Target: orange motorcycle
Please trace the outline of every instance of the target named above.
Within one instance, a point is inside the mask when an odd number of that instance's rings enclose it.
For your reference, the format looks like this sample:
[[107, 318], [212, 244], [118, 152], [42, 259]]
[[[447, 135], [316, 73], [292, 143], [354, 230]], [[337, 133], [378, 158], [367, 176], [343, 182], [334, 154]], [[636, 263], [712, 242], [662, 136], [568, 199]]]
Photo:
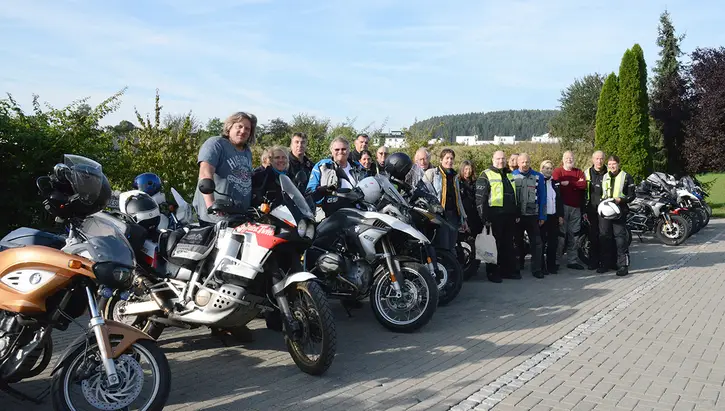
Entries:
[[[170, 390], [170, 371], [167, 359], [153, 338], [135, 328], [103, 318], [98, 310], [94, 296], [99, 286], [122, 290], [130, 289], [135, 261], [132, 249], [126, 238], [113, 226], [94, 218], [92, 214], [104, 208], [111, 194], [110, 186], [99, 163], [81, 156], [67, 155], [50, 176], [38, 178], [38, 182], [46, 210], [68, 224], [70, 234], [62, 251], [42, 246], [0, 243], [0, 389], [18, 398], [39, 403], [41, 398], [31, 398], [8, 385], [40, 374], [49, 364], [53, 352], [52, 329], [66, 330], [72, 322], [85, 330], [63, 353], [53, 369], [50, 390], [54, 410], [98, 409], [105, 410], [161, 410], [165, 404]], [[87, 307], [90, 315], [89, 327], [84, 327], [77, 319], [85, 313]]]

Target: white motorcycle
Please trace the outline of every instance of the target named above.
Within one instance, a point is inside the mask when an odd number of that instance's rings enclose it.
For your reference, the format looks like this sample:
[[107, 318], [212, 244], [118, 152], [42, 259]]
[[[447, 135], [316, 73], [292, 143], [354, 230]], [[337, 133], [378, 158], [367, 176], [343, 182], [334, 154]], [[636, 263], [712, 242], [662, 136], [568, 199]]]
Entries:
[[[251, 211], [238, 209], [229, 200], [217, 199], [209, 209], [210, 213], [222, 215], [223, 220], [211, 226], [162, 232], [156, 247], [143, 247], [146, 263], [136, 269], [134, 283], [136, 287], [131, 294], [105, 292], [101, 305], [107, 317], [132, 325], [158, 337], [166, 326], [193, 328], [204, 326], [227, 329], [232, 333], [252, 320], [262, 311], [278, 316], [290, 355], [300, 369], [308, 374], [319, 375], [326, 371], [334, 359], [336, 348], [335, 323], [326, 297], [313, 274], [297, 270], [302, 255], [311, 243], [315, 232], [314, 215], [300, 192], [286, 175], [280, 175], [280, 183], [284, 203], [273, 210], [266, 203]], [[215, 192], [213, 180], [205, 179], [200, 182], [200, 192], [208, 194]], [[307, 352], [308, 346], [313, 346], [314, 353]]]

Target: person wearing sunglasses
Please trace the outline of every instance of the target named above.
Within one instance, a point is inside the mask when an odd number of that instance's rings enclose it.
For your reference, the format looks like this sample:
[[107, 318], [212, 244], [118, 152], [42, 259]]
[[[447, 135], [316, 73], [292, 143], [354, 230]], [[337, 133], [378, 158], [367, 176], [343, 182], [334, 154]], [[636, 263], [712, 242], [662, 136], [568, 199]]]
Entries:
[[314, 202], [320, 206], [327, 216], [340, 207], [339, 198], [334, 196], [329, 195], [334, 191], [340, 189], [351, 189], [355, 187], [357, 183], [368, 175], [365, 169], [361, 166], [359, 162], [355, 162], [348, 159], [350, 147], [349, 143], [344, 137], [336, 137], [330, 144], [331, 157], [321, 160], [313, 167], [308, 184], [305, 191], [305, 195], [311, 196]]

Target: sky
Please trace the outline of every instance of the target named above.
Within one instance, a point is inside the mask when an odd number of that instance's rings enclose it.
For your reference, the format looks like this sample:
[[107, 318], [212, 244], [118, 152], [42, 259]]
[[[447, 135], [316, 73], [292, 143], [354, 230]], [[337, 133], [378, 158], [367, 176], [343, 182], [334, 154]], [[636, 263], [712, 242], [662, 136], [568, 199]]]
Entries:
[[0, 1], [0, 91], [11, 94], [29, 112], [33, 94], [57, 108], [87, 96], [93, 106], [127, 86], [120, 109], [104, 119], [103, 124], [115, 124], [124, 119], [135, 122], [134, 108], [144, 115], [152, 113], [155, 91], [158, 87], [164, 112], [178, 114], [190, 112], [203, 122], [212, 117], [224, 118], [237, 110], [255, 113], [262, 124], [278, 116], [290, 122], [294, 114], [305, 113], [331, 119], [334, 124], [354, 119], [355, 128], [378, 127], [394, 131], [435, 115], [515, 109], [558, 109], [561, 90], [585, 74], [617, 72], [623, 52], [637, 42], [643, 47], [649, 69], [658, 60], [656, 40], [660, 12], [668, 9], [678, 32], [686, 34], [682, 51], [689, 52], [698, 47], [725, 46], [725, 8], [716, 0], [686, 1], [611, 0], [607, 2], [587, 2], [571, 0], [400, 0], [205, 0], [108, 0]]

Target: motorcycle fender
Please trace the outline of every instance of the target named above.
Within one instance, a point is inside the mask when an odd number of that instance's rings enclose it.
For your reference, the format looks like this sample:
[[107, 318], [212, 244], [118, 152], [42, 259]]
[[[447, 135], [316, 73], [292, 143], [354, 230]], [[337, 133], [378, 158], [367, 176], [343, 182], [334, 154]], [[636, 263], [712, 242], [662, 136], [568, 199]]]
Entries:
[[279, 282], [272, 287], [273, 294], [276, 296], [280, 295], [286, 289], [290, 286], [297, 283], [313, 280], [319, 280], [314, 274], [307, 272], [299, 272], [288, 276], [283, 280]]
[[[148, 340], [155, 341], [151, 336], [131, 326], [111, 320], [106, 320], [104, 325], [107, 335], [114, 341], [119, 341], [116, 345], [112, 347], [112, 358], [117, 358], [127, 350], [131, 345], [140, 340]], [[88, 333], [80, 335], [70, 344], [59, 358], [50, 374], [52, 375], [62, 368], [66, 366], [71, 359], [72, 354], [81, 347], [85, 346], [86, 342], [90, 345], [95, 344], [95, 335], [92, 331]]]

